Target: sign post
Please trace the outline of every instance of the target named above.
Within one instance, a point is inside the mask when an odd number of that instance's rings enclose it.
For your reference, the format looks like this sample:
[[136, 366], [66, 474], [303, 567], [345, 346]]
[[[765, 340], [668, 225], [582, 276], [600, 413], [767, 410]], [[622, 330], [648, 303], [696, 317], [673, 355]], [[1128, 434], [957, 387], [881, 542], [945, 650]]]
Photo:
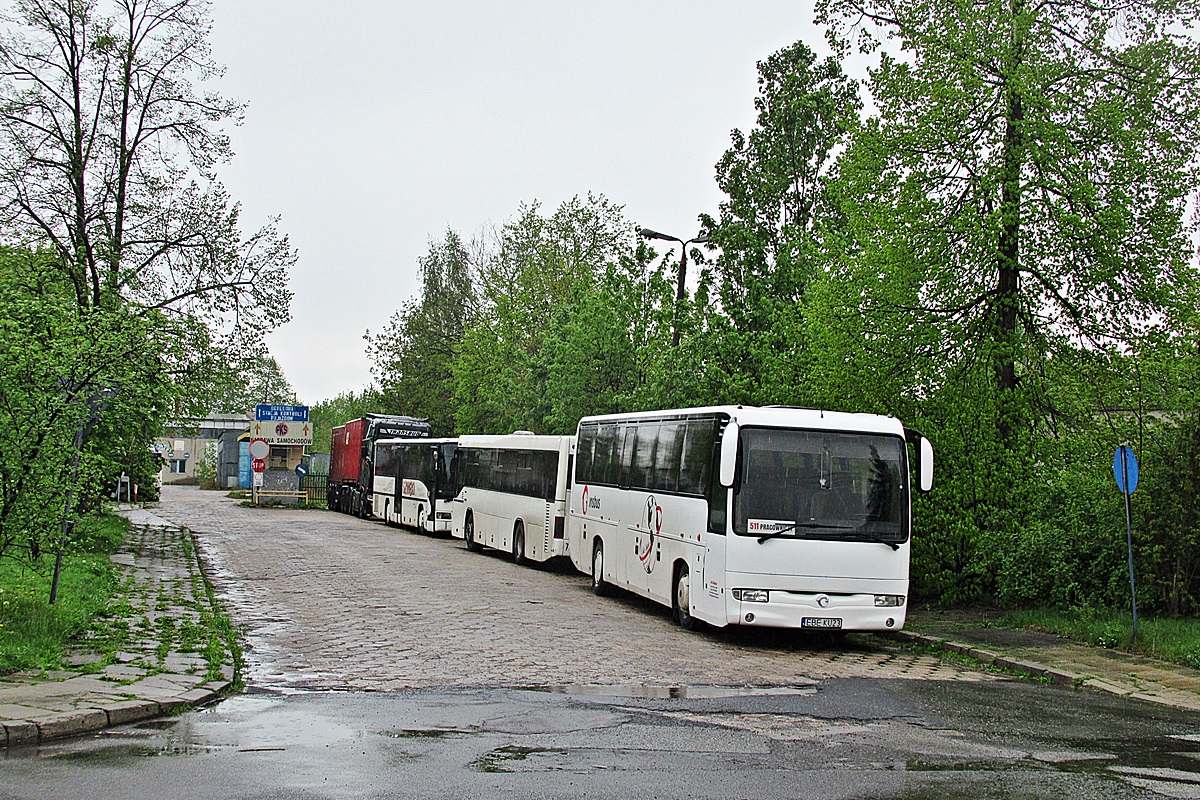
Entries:
[[1131, 530], [1131, 510], [1130, 495], [1135, 491], [1138, 481], [1138, 463], [1132, 448], [1122, 445], [1117, 450], [1114, 456], [1114, 476], [1124, 496], [1127, 525], [1127, 541], [1129, 574], [1131, 587], [1133, 622], [1133, 641], [1137, 641], [1138, 625]]

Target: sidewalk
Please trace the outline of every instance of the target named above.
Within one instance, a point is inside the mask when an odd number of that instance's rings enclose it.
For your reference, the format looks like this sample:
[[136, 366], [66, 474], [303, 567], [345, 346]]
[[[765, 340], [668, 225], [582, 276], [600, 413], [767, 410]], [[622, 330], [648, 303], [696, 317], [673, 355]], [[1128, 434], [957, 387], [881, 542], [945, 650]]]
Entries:
[[909, 613], [905, 629], [892, 635], [896, 639], [940, 647], [970, 657], [984, 664], [1024, 673], [1059, 684], [1080, 687], [1186, 709], [1200, 710], [1200, 671], [1139, 655], [1077, 644], [1050, 634], [991, 627], [986, 613], [916, 610]]
[[0, 678], [0, 746], [34, 745], [40, 741], [98, 730], [209, 703], [229, 688], [234, 677], [233, 658], [226, 648], [220, 655], [203, 652], [205, 644], [203, 616], [214, 614], [189, 534], [141, 508], [123, 506], [119, 511], [134, 524], [120, 551], [111, 557], [126, 584], [117, 594], [128, 604], [121, 615], [109, 620], [106, 635], [98, 636], [66, 660], [83, 670], [11, 675]]

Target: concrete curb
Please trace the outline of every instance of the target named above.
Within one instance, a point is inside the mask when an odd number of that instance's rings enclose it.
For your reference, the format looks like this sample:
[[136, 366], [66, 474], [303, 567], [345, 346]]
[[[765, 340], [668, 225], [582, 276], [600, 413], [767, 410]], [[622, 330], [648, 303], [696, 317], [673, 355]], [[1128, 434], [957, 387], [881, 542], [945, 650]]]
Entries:
[[167, 715], [182, 709], [198, 708], [222, 699], [230, 693], [232, 682], [221, 680], [208, 682], [179, 695], [158, 700], [129, 700], [105, 704], [97, 707], [45, 715], [24, 720], [0, 720], [0, 747], [34, 746], [47, 741], [96, 732], [104, 729]]
[[[1064, 669], [1002, 655], [965, 643], [942, 637], [901, 630], [883, 635], [894, 640], [940, 648], [969, 657], [981, 663], [1039, 678], [1048, 678], [1053, 684], [1077, 688], [1084, 687], [1122, 696], [1143, 696], [1134, 690], [1096, 679]], [[1143, 699], [1150, 699], [1161, 704], [1166, 701], [1146, 695]]]

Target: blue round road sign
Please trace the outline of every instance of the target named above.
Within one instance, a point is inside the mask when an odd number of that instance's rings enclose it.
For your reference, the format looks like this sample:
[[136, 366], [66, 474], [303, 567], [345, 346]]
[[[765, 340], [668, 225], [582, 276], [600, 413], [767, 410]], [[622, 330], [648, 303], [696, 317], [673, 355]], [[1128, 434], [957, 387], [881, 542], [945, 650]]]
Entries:
[[1138, 482], [1138, 463], [1132, 448], [1125, 446], [1119, 446], [1114, 457], [1114, 475], [1119, 489], [1125, 494], [1132, 494], [1136, 489]]

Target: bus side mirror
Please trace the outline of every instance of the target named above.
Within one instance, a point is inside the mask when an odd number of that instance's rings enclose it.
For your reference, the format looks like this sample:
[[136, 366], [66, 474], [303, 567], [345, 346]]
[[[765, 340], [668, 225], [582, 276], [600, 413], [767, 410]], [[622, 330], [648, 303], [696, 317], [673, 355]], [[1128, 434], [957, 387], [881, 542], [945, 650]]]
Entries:
[[919, 490], [922, 492], [927, 492], [931, 490], [933, 481], [933, 449], [931, 444], [928, 439], [921, 437], [919, 444], [919, 460], [918, 464], [919, 472]]
[[736, 470], [736, 462], [738, 450], [738, 435], [739, 427], [736, 422], [731, 421], [725, 427], [721, 444], [720, 457], [719, 482], [722, 487], [730, 488], [734, 485]]

